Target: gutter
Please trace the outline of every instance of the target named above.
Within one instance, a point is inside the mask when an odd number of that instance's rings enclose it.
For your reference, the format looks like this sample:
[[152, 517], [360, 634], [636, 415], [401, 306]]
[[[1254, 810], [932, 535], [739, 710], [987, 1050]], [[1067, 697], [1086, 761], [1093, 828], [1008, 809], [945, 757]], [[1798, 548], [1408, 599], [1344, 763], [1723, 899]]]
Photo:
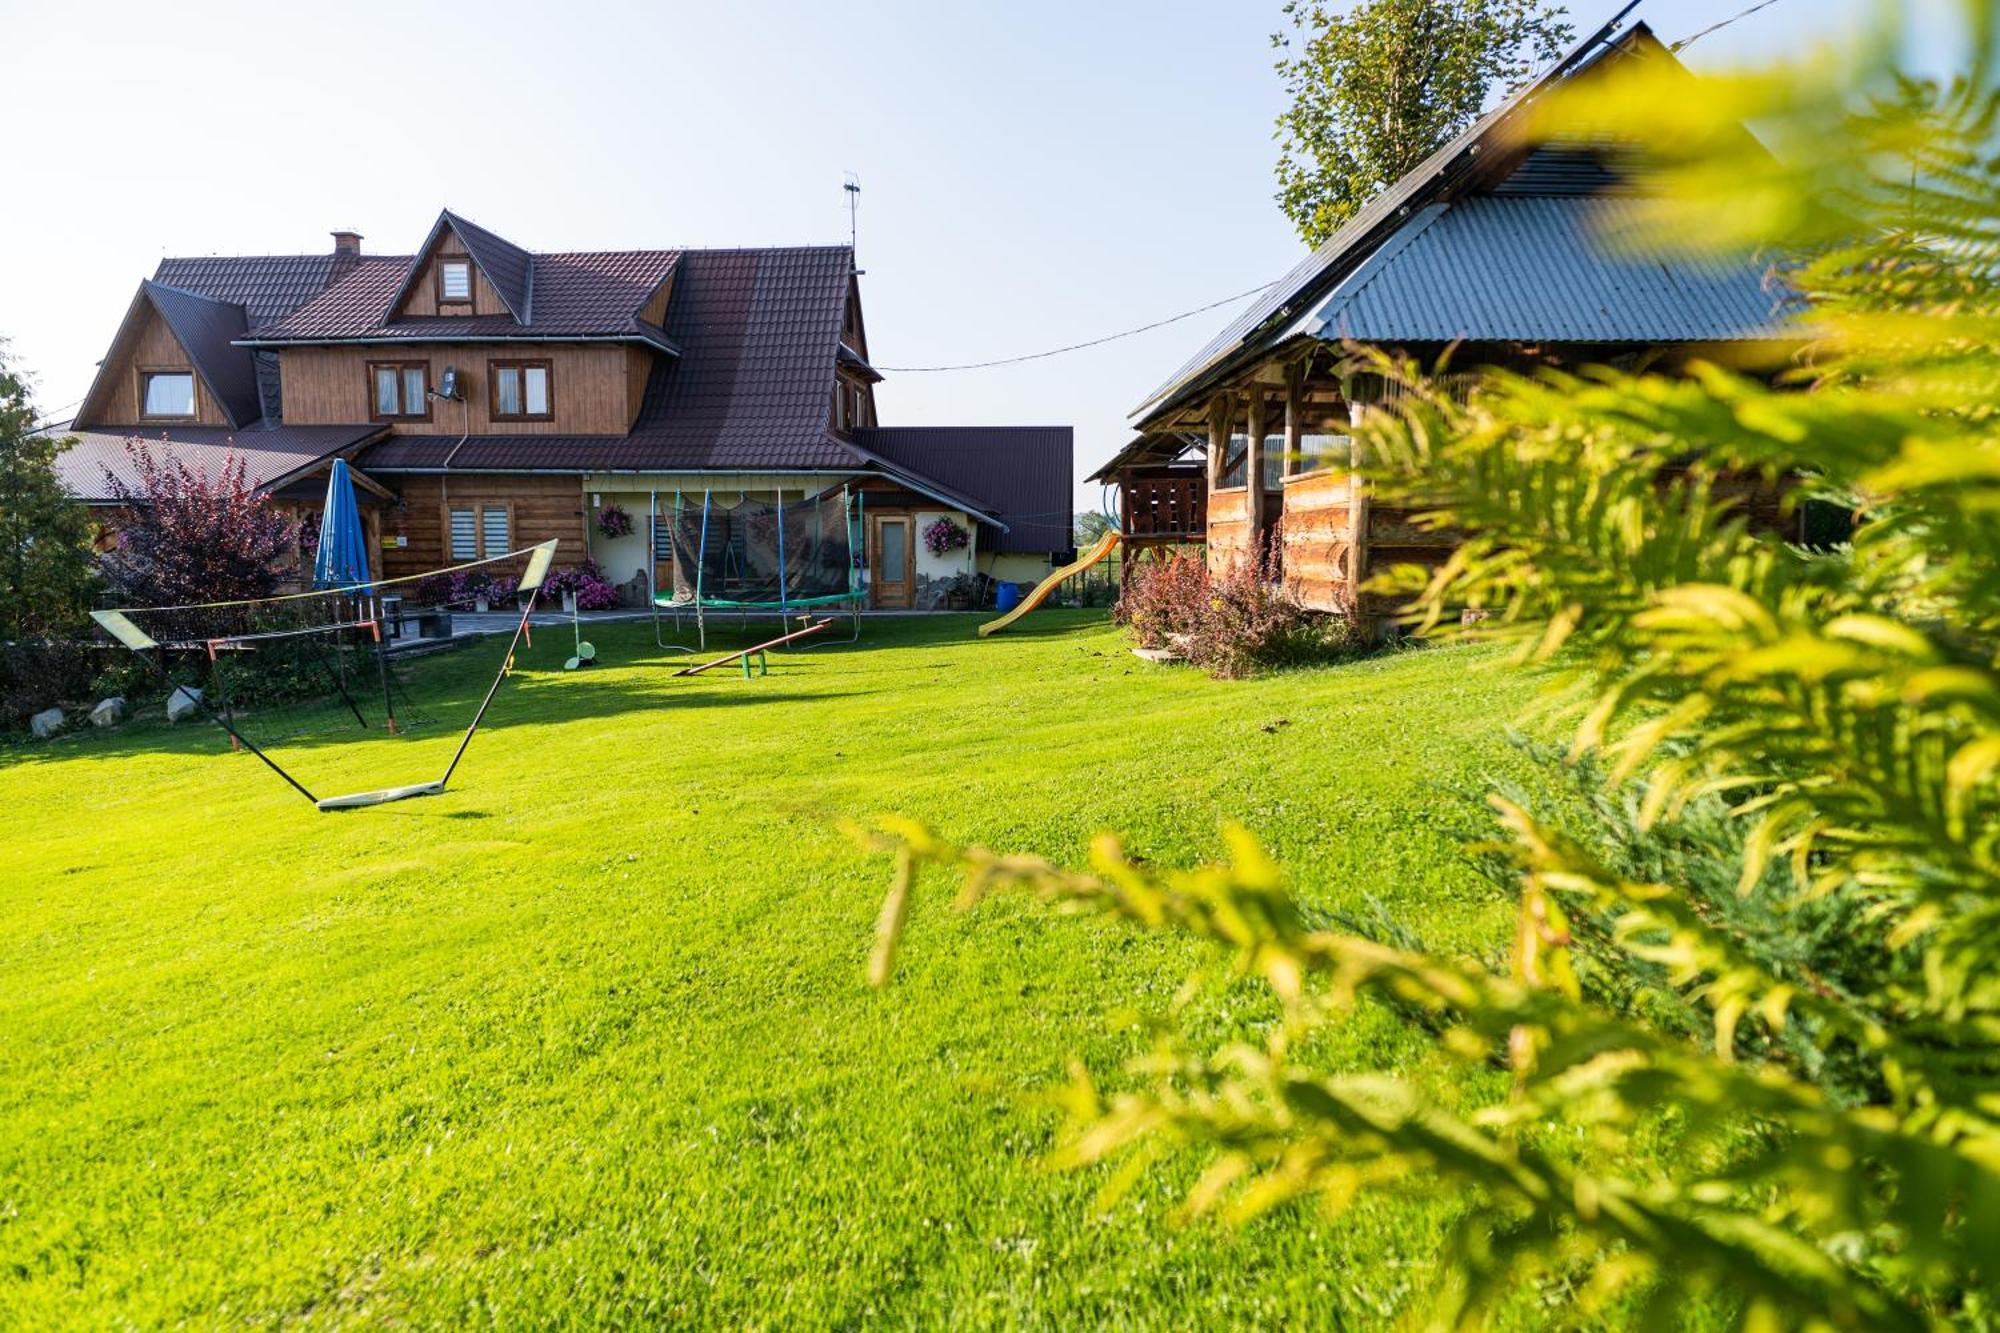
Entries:
[[246, 338], [233, 341], [230, 345], [251, 348], [297, 348], [335, 346], [407, 346], [431, 343], [497, 344], [514, 343], [638, 344], [654, 348], [678, 358], [683, 352], [673, 341], [643, 334], [553, 335], [530, 333], [499, 335], [433, 333], [427, 330], [417, 334], [310, 339], [262, 339]]
[[836, 468], [784, 469], [750, 468], [590, 468], [574, 469], [532, 468], [454, 468], [439, 466], [369, 466], [366, 471], [375, 476], [433, 475], [442, 476], [552, 476], [556, 477], [685, 475], [756, 476], [818, 476], [885, 477], [952, 509], [964, 512], [1004, 533], [1012, 529], [992, 513], [961, 498], [950, 497], [894, 471], [846, 471]]

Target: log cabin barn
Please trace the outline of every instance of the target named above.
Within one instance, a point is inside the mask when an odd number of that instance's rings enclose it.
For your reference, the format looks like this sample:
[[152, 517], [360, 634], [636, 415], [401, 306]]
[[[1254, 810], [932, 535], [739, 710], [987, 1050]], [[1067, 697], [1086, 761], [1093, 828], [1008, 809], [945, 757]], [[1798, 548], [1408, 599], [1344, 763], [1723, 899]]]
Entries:
[[[357, 232], [335, 231], [330, 253], [298, 256], [169, 258], [138, 288], [57, 461], [69, 488], [93, 504], [116, 504], [109, 477], [136, 480], [127, 444], [133, 437], [212, 475], [231, 457], [243, 460], [250, 483], [311, 519], [333, 459], [346, 458], [358, 485], [377, 576], [395, 579], [560, 538], [559, 565], [594, 559], [636, 607], [670, 579], [665, 527], [648, 521], [674, 499], [806, 498], [859, 491], [866, 516], [860, 578], [872, 607], [940, 606], [957, 574], [1036, 581], [1071, 547], [1072, 430], [1068, 427], [882, 426], [853, 253], [849, 246], [534, 253], [445, 210], [413, 255], [365, 255]], [[966, 530], [968, 542], [941, 555], [925, 548], [919, 533], [942, 517]], [[622, 508], [631, 530], [607, 537], [601, 514]]]
[[[1447, 358], [1452, 378], [1468, 384], [1482, 367], [1676, 365], [1696, 357], [1751, 368], [1780, 365], [1798, 345], [1787, 319], [1787, 295], [1759, 262], [1702, 259], [1644, 230], [1638, 198], [1646, 189], [1646, 170], [1625, 144], [1585, 133], [1536, 143], [1524, 132], [1528, 115], [1551, 90], [1634, 61], [1667, 62], [1695, 82], [1643, 22], [1621, 30], [1615, 20], [1377, 197], [1167, 379], [1135, 412], [1139, 434], [1092, 478], [1114, 488], [1134, 549], [1200, 542], [1212, 570], [1262, 551], [1277, 559], [1285, 582], [1307, 608], [1330, 611], [1353, 608], [1372, 622], [1385, 610], [1360, 592], [1374, 566], [1440, 563], [1449, 552], [1449, 535], [1424, 532], [1406, 514], [1374, 504], [1354, 465], [1350, 428], [1359, 415], [1387, 403], [1395, 386], [1353, 370], [1355, 343], [1391, 351], [1428, 366]], [[1776, 519], [1775, 496], [1754, 498]]]

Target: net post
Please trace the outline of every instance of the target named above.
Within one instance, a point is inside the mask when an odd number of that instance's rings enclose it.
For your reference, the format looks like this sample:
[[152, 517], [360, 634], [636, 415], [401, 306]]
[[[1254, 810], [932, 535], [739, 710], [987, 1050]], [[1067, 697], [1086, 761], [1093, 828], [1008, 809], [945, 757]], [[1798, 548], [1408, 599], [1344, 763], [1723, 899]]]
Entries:
[[375, 647], [375, 654], [379, 680], [382, 689], [385, 708], [386, 730], [391, 736], [399, 734], [399, 728], [394, 709], [393, 693], [387, 666], [387, 646], [381, 630], [379, 608], [371, 607], [376, 617], [368, 623]]
[[[227, 720], [224, 725], [230, 736], [232, 752], [240, 752], [243, 748], [241, 740], [233, 725], [234, 719], [233, 708], [226, 685], [222, 685], [223, 715]], [[223, 684], [216, 644], [216, 640], [210, 639], [205, 641], [204, 646], [211, 670], [211, 683], [217, 685]]]

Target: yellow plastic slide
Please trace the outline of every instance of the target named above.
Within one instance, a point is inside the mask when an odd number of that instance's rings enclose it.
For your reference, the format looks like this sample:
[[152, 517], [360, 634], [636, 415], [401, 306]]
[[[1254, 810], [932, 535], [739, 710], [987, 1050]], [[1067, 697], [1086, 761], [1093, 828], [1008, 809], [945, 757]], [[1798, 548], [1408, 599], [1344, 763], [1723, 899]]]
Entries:
[[1102, 560], [1118, 546], [1121, 534], [1110, 530], [1093, 546], [1072, 563], [1057, 570], [1044, 580], [1014, 608], [999, 618], [981, 625], [978, 629], [979, 636], [984, 637], [1007, 627], [1037, 607], [1063, 582]]

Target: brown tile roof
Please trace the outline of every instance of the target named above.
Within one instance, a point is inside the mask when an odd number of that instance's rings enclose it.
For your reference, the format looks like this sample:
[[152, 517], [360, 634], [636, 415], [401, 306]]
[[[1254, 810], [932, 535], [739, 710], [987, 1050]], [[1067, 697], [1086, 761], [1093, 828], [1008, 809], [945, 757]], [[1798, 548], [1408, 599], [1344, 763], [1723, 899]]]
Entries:
[[583, 338], [645, 342], [670, 352], [677, 350], [670, 336], [639, 318], [640, 309], [682, 258], [677, 250], [553, 253], [535, 257], [531, 319], [523, 323], [506, 316], [432, 316], [386, 321], [415, 263], [410, 257], [363, 257], [345, 277], [286, 317], [249, 331], [246, 342], [276, 345], [333, 341], [464, 340], [506, 339], [539, 340]]
[[[247, 324], [251, 327], [283, 318], [325, 289], [353, 263], [351, 255], [320, 254], [310, 255], [171, 257], [162, 259], [154, 275], [154, 282], [243, 307]], [[279, 414], [281, 390], [276, 353], [260, 351], [253, 353], [259, 399], [257, 415], [275, 418]]]
[[[469, 438], [452, 458], [453, 468], [484, 470], [524, 469], [689, 471], [854, 469], [864, 462], [828, 430], [838, 341], [852, 267], [851, 250], [836, 246], [654, 253], [679, 260], [664, 333], [681, 349], [679, 357], [656, 364], [632, 433], [616, 437], [486, 436]], [[456, 439], [397, 436], [376, 447], [366, 466], [389, 469], [438, 467]], [[536, 299], [538, 326], [549, 299], [544, 285]]]
[[283, 317], [326, 288], [335, 258], [330, 254], [309, 255], [169, 257], [161, 260], [153, 277], [156, 282], [242, 306], [251, 328]]
[[371, 424], [347, 426], [259, 426], [241, 430], [212, 427], [89, 429], [69, 432], [75, 442], [56, 457], [56, 472], [66, 488], [81, 499], [99, 503], [113, 498], [106, 472], [131, 485], [138, 480], [125, 446], [133, 437], [169, 444], [175, 457], [191, 468], [217, 474], [232, 454], [243, 457], [250, 482], [260, 490], [282, 484], [293, 475], [381, 433], [382, 426]]
[[852, 432], [856, 444], [886, 462], [892, 470], [907, 471], [974, 501], [970, 507], [992, 514], [1006, 527], [993, 543], [982, 537], [982, 549], [1039, 553], [1065, 550], [1073, 546], [1073, 429], [1069, 427], [962, 427], [872, 427]]

